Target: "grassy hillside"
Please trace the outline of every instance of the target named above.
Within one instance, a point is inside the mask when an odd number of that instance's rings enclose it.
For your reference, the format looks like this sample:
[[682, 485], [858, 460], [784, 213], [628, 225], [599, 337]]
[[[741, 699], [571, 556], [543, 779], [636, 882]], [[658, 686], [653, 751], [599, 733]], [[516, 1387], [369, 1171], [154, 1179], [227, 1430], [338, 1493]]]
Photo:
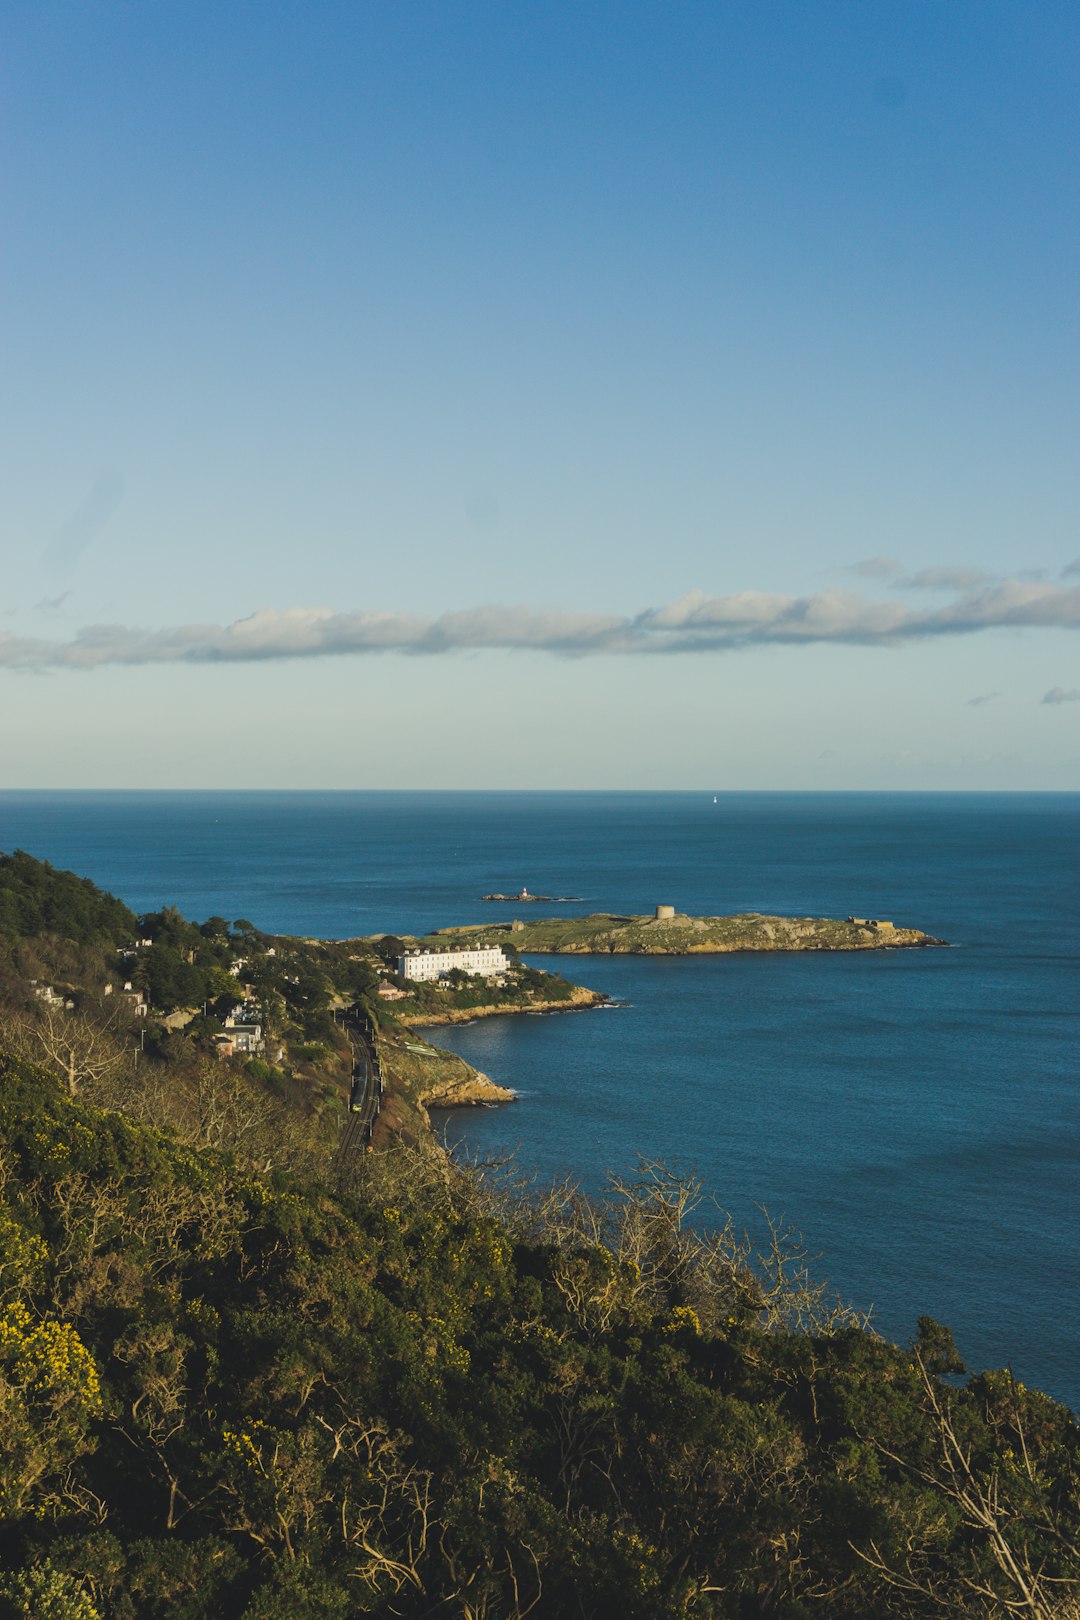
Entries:
[[912, 1349], [890, 1346], [826, 1300], [783, 1244], [757, 1265], [733, 1232], [697, 1239], [687, 1225], [695, 1191], [653, 1169], [600, 1208], [561, 1194], [540, 1201], [504, 1194], [403, 1149], [363, 1157], [347, 1187], [261, 1173], [69, 1096], [38, 1070], [0, 1059], [0, 1616], [56, 1620], [344, 1620], [360, 1615], [643, 1620], [1029, 1614], [1049, 1620], [1076, 1591], [1080, 1443], [1068, 1413], [999, 1372], [954, 1387], [937, 1375], [956, 1364], [949, 1333], [924, 1320]]

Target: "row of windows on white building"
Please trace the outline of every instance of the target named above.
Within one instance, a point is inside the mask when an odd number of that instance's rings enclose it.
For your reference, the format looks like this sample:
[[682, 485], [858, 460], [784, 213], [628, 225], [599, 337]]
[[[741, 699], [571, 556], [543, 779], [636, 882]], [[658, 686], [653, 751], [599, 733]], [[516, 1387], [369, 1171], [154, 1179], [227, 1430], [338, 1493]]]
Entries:
[[397, 959], [397, 970], [400, 976], [417, 981], [432, 981], [454, 969], [486, 977], [494, 977], [507, 971], [511, 963], [502, 948], [495, 946], [478, 946], [442, 949], [419, 949], [407, 951]]

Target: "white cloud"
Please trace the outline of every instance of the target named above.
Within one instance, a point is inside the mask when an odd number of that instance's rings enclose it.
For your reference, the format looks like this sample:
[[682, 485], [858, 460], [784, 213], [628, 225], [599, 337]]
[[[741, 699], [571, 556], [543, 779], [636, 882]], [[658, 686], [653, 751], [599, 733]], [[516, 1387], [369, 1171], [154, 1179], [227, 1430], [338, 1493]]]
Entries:
[[895, 581], [899, 586], [906, 588], [943, 590], [967, 590], [989, 583], [993, 577], [984, 571], [976, 568], [950, 567], [932, 567], [920, 570]]
[[1076, 702], [1080, 702], [1080, 689], [1071, 689], [1067, 690], [1059, 686], [1048, 691], [1041, 700], [1043, 704], [1054, 705]]
[[861, 577], [875, 579], [891, 579], [902, 573], [902, 565], [895, 559], [882, 555], [876, 555], [856, 562], [848, 567], [847, 571]]
[[265, 609], [227, 625], [187, 625], [151, 630], [114, 625], [88, 625], [67, 642], [0, 635], [0, 667], [34, 669], [182, 663], [205, 664], [363, 655], [391, 651], [428, 656], [484, 648], [538, 650], [565, 655], [706, 653], [766, 644], [894, 645], [907, 641], [968, 634], [999, 627], [1080, 628], [1080, 587], [1009, 578], [979, 591], [968, 591], [934, 611], [918, 611], [897, 599], [869, 600], [859, 594], [830, 590], [802, 597], [751, 591], [714, 598], [695, 591], [669, 604], [630, 617], [517, 606], [483, 606], [429, 618], [384, 611], [336, 612], [328, 608]]
[[971, 567], [943, 566], [929, 567], [906, 573], [901, 563], [892, 557], [880, 555], [867, 558], [848, 566], [845, 571], [863, 578], [887, 581], [899, 589], [959, 591], [968, 590], [990, 583], [994, 576], [982, 569]]

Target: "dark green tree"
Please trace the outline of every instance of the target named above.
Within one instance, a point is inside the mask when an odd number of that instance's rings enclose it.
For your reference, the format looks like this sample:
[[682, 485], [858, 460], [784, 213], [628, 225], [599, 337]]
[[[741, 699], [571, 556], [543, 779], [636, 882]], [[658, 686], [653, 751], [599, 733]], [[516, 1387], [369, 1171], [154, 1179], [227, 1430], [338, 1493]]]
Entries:
[[952, 1331], [929, 1316], [919, 1316], [917, 1323], [917, 1332], [914, 1346], [926, 1370], [933, 1375], [964, 1374], [967, 1370], [959, 1354]]

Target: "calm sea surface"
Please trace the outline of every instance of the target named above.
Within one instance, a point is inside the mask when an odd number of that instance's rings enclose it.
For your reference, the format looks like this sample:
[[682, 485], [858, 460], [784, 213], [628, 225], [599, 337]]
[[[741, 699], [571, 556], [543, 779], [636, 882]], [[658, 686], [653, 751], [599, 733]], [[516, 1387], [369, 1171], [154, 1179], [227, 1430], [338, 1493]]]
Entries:
[[335, 937], [509, 917], [513, 909], [479, 903], [492, 888], [582, 895], [585, 904], [560, 909], [642, 912], [663, 901], [690, 911], [883, 916], [950, 940], [945, 951], [667, 959], [536, 959], [626, 1001], [623, 1008], [554, 1017], [500, 1018], [440, 1032], [436, 1038], [523, 1095], [511, 1108], [450, 1116], [446, 1134], [461, 1150], [495, 1154], [516, 1146], [522, 1165], [544, 1175], [572, 1171], [591, 1187], [644, 1153], [700, 1172], [725, 1209], [752, 1226], [760, 1204], [798, 1226], [832, 1282], [892, 1337], [907, 1338], [924, 1312], [949, 1323], [970, 1366], [1002, 1366], [1080, 1409], [1078, 1213], [1080, 1209], [1080, 880], [1077, 860], [1080, 795], [864, 795], [702, 794], [74, 793], [0, 793], [0, 849], [20, 848], [91, 877], [141, 911], [174, 902], [189, 916], [246, 917], [265, 929]]

